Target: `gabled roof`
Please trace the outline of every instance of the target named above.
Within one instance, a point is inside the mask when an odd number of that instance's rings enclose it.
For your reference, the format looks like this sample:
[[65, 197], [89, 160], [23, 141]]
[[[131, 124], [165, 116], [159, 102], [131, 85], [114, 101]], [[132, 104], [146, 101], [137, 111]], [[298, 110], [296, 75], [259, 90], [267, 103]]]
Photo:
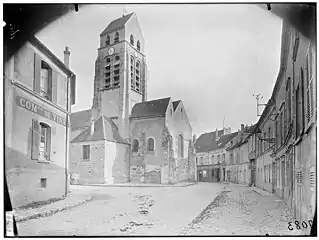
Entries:
[[182, 100], [177, 100], [179, 101], [174, 101], [172, 102], [174, 111], [175, 111], [181, 101]]
[[109, 24], [105, 29], [100, 35], [101, 36], [103, 36], [110, 32], [111, 32], [119, 28], [124, 27], [124, 26], [126, 23], [131, 17], [134, 13], [135, 12], [131, 13], [115, 20], [110, 23]]
[[120, 143], [128, 144], [126, 140], [123, 139], [120, 135], [118, 131], [118, 129], [114, 122], [109, 118], [104, 116], [100, 116], [94, 123], [94, 130], [93, 134], [90, 134], [90, 127], [88, 127], [84, 130], [75, 138], [70, 143], [85, 142], [103, 140], [105, 140]]
[[166, 111], [170, 100], [172, 98], [168, 97], [167, 98], [157, 99], [158, 100], [147, 101], [135, 104], [132, 110], [131, 114], [131, 118], [142, 117], [161, 116], [165, 116]]
[[[200, 136], [197, 140], [195, 144], [196, 153], [197, 152], [204, 152], [211, 147], [214, 142], [215, 142], [216, 138], [216, 131], [212, 131], [214, 132], [205, 133], [201, 135]], [[218, 134], [219, 136], [223, 134], [223, 130], [218, 130]]]
[[226, 149], [227, 151], [232, 150], [242, 145], [248, 141], [248, 138], [254, 130], [256, 125], [256, 124], [245, 128], [243, 132], [240, 134], [249, 134], [247, 135], [240, 135], [241, 137], [235, 144], [231, 146]]
[[89, 121], [91, 116], [91, 109], [87, 109], [89, 110], [85, 110], [72, 113], [70, 118], [71, 122], [71, 131], [78, 129], [84, 128]]

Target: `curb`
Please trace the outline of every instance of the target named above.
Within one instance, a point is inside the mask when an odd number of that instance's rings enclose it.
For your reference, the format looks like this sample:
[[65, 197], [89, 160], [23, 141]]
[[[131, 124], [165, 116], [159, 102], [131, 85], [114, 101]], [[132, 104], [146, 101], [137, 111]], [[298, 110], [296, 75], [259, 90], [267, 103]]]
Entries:
[[191, 183], [183, 185], [152, 185], [138, 185], [122, 185], [104, 184], [82, 184], [84, 185], [78, 184], [74, 184], [71, 186], [84, 186], [105, 187], [145, 187], [143, 188], [148, 187], [186, 187], [194, 185], [198, 184], [197, 183], [197, 182], [195, 183]]
[[257, 193], [261, 196], [265, 197], [269, 196], [273, 196], [275, 194], [268, 193], [268, 192], [264, 194], [264, 193], [260, 191], [253, 188], [251, 188], [251, 190]]
[[15, 216], [15, 219], [17, 223], [20, 222], [28, 221], [29, 220], [34, 219], [51, 216], [55, 214], [55, 213], [62, 212], [62, 211], [71, 209], [80, 205], [88, 202], [93, 200], [93, 197], [88, 198], [90, 199], [83, 200], [79, 202], [76, 204], [62, 207], [57, 209], [53, 209], [42, 212], [37, 213], [29, 216], [21, 217]]

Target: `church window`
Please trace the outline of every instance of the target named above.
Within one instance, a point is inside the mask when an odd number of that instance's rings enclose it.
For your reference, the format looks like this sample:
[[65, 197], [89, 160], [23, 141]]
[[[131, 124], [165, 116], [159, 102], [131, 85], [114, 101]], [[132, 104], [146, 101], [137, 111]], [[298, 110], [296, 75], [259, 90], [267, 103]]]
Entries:
[[119, 41], [119, 34], [117, 31], [115, 34], [114, 43], [120, 42]]
[[137, 41], [137, 50], [140, 51], [140, 43], [141, 42]]
[[106, 63], [110, 63], [111, 61], [110, 57], [109, 59], [108, 57], [106, 60]]
[[130, 37], [130, 44], [134, 46], [134, 38], [132, 34]]
[[131, 56], [130, 61], [130, 66], [131, 82], [131, 89], [133, 89], [134, 91], [135, 87], [134, 72], [134, 57]]
[[137, 60], [136, 64], [136, 68], [135, 81], [136, 90], [139, 92], [140, 92], [140, 64]]
[[136, 139], [134, 139], [132, 145], [132, 152], [138, 152], [139, 145], [139, 141]]
[[179, 157], [184, 157], [184, 141], [183, 136], [181, 133], [178, 137], [178, 153]]
[[155, 148], [155, 142], [153, 138], [149, 138], [147, 142], [147, 151], [149, 151], [153, 152]]
[[106, 43], [106, 46], [110, 45], [110, 39], [109, 35], [107, 35], [105, 45]]
[[118, 55], [115, 56], [115, 61], [119, 61], [120, 60], [120, 56]]
[[114, 79], [113, 86], [118, 86], [119, 84], [119, 76], [115, 76]]

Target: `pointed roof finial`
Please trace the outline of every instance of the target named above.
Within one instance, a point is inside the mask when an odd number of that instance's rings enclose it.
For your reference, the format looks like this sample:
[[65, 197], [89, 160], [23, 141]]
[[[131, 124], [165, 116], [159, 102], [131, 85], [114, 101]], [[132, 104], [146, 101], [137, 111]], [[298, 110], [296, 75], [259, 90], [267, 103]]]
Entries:
[[126, 7], [123, 7], [123, 12], [122, 17], [123, 17], [127, 14], [127, 10]]

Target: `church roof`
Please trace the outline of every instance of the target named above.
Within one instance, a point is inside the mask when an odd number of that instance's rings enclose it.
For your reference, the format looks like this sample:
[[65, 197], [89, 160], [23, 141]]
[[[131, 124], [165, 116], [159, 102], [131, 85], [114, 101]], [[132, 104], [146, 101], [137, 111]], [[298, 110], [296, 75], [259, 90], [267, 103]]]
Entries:
[[130, 18], [134, 13], [129, 13], [131, 14], [126, 15], [111, 22], [100, 35], [101, 36], [103, 36], [110, 32], [111, 32], [119, 28], [123, 27]]
[[119, 133], [116, 124], [109, 118], [104, 116], [100, 116], [94, 123], [94, 130], [93, 134], [90, 134], [90, 127], [88, 127], [84, 130], [75, 138], [71, 141], [71, 143], [84, 142], [92, 141], [105, 140], [120, 143], [128, 144], [127, 141], [122, 138]]
[[89, 120], [90, 120], [91, 113], [91, 109], [87, 109], [89, 110], [85, 110], [72, 113], [70, 118], [71, 122], [71, 130], [74, 130], [84, 128]]
[[169, 97], [165, 98], [159, 99], [148, 101], [147, 101], [135, 104], [132, 110], [131, 117], [135, 118], [136, 117], [141, 117], [160, 116], [164, 116], [166, 112], [169, 102], [171, 98]]
[[182, 100], [177, 100], [179, 101], [174, 101], [172, 102], [174, 111], [175, 111], [177, 107], [181, 101]]

